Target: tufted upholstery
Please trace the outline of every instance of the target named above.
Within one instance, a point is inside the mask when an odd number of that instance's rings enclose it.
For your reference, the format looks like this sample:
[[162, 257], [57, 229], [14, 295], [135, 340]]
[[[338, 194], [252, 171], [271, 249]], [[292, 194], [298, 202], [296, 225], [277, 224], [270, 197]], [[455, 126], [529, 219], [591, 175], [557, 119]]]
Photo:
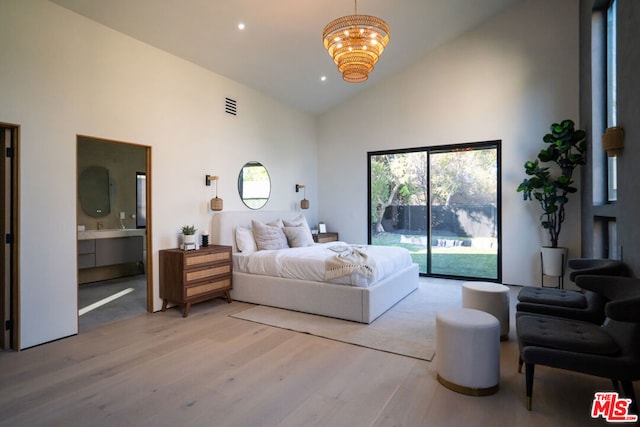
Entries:
[[601, 327], [589, 323], [551, 317], [531, 315], [522, 315], [517, 318], [517, 328], [519, 332], [519, 343], [523, 348], [531, 344], [553, 349], [572, 351], [591, 354], [612, 355], [620, 354], [621, 349], [614, 339]]
[[[606, 259], [594, 259], [578, 258], [569, 260], [569, 266], [575, 269], [570, 276], [581, 290], [575, 291], [552, 288], [525, 287], [520, 291], [516, 308], [518, 313], [527, 312], [562, 317], [599, 324], [605, 320], [604, 306], [608, 298], [581, 286], [581, 277], [588, 276], [599, 276], [616, 277], [625, 275], [627, 271], [625, 264], [619, 261]], [[605, 283], [610, 280], [606, 278]]]
[[531, 287], [526, 287], [519, 291], [518, 300], [524, 302], [542, 304], [575, 308], [579, 308], [583, 309], [587, 307], [587, 300], [583, 293], [579, 292], [556, 289], [551, 289]]
[[591, 291], [571, 291], [556, 289], [550, 289], [525, 287], [518, 294], [518, 302], [516, 309], [518, 314], [525, 313], [533, 313], [559, 317], [600, 324], [605, 320], [604, 306], [607, 299]]
[[577, 277], [578, 285], [606, 301], [604, 311], [606, 318], [602, 325], [522, 312], [518, 314], [516, 321], [517, 338], [520, 350], [519, 369], [525, 363], [527, 408], [531, 410], [531, 404], [534, 370], [536, 364], [553, 367], [611, 379], [616, 386], [621, 381], [624, 392], [632, 401], [632, 411], [636, 412], [635, 395], [632, 382], [640, 379], [640, 279], [589, 275]]

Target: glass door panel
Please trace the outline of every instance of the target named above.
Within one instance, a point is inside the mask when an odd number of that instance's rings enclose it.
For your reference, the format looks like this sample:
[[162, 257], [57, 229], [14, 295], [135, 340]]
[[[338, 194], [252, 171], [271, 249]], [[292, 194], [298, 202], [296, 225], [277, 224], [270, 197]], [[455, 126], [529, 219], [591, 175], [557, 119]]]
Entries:
[[500, 280], [499, 227], [500, 222], [499, 193], [500, 184], [499, 155], [499, 141], [455, 146], [433, 147], [399, 151], [369, 153], [369, 191], [370, 227], [369, 242], [374, 245], [387, 245], [404, 247], [409, 251], [421, 274], [461, 278], [473, 278], [491, 280]]
[[430, 217], [431, 243], [430, 252], [431, 268], [430, 273], [436, 275], [491, 279], [498, 279], [498, 177], [497, 148], [492, 148], [441, 151], [430, 153]]
[[410, 252], [414, 262], [418, 264], [420, 273], [427, 273], [428, 212], [427, 207], [428, 195], [427, 174], [427, 152], [423, 151], [370, 155], [369, 159], [370, 181], [370, 219], [371, 227], [370, 242], [374, 245], [385, 245], [405, 247]]

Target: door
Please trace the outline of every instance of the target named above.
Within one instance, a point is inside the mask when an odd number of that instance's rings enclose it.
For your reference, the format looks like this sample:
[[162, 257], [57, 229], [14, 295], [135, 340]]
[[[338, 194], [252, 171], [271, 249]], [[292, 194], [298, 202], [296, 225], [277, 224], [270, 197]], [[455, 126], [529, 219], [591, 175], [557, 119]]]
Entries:
[[17, 260], [17, 206], [17, 173], [18, 135], [19, 127], [14, 125], [8, 125], [0, 123], [0, 149], [3, 155], [2, 167], [0, 171], [0, 198], [2, 205], [0, 216], [1, 237], [4, 241], [0, 248], [0, 276], [2, 280], [0, 287], [0, 317], [2, 332], [0, 336], [0, 349], [19, 349], [18, 330], [18, 309]]
[[430, 203], [429, 209], [430, 251], [430, 273], [434, 275], [493, 280], [499, 280], [498, 236], [499, 216], [498, 189], [498, 150], [496, 146], [482, 146], [461, 148], [446, 148], [429, 152], [429, 167]]
[[[77, 135], [77, 185], [79, 201], [76, 218], [78, 226], [84, 226], [86, 230], [127, 230], [127, 237], [78, 240], [78, 288], [79, 328], [80, 332], [100, 324], [142, 313], [153, 311], [153, 297], [151, 269], [151, 251], [150, 191], [151, 147], [130, 143], [82, 135]], [[94, 185], [98, 180], [89, 172], [95, 169], [104, 171], [105, 185]], [[104, 199], [99, 208], [95, 207], [98, 199]], [[132, 229], [141, 232], [131, 233]]]
[[499, 141], [369, 153], [369, 196], [370, 244], [400, 246], [408, 250], [422, 275], [499, 281], [501, 276], [499, 244], [500, 238], [500, 195]]

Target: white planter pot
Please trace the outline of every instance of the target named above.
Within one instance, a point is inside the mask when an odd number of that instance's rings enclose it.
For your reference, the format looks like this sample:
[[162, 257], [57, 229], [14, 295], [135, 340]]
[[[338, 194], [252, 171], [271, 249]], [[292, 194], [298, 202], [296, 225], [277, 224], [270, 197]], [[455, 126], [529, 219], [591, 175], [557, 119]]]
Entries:
[[195, 244], [196, 242], [196, 236], [194, 235], [183, 235], [183, 244]]
[[542, 274], [544, 275], [556, 277], [563, 277], [565, 270], [565, 266], [568, 254], [568, 248], [560, 247], [556, 248], [548, 247], [542, 247], [541, 250]]

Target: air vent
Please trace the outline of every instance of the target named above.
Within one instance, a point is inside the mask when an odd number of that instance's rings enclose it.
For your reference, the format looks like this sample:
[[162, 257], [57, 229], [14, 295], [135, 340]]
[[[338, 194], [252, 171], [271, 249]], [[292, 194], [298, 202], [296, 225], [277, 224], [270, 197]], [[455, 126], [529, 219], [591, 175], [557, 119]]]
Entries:
[[231, 115], [237, 116], [237, 101], [226, 97], [225, 100], [225, 112]]

